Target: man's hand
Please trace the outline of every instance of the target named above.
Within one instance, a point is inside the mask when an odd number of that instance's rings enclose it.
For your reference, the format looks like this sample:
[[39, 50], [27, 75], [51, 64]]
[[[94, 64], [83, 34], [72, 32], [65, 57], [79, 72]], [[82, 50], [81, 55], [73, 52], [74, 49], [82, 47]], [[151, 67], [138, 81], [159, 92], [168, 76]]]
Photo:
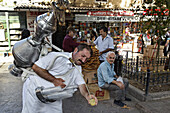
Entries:
[[115, 84], [119, 87], [121, 88], [119, 89], [124, 89], [124, 84], [122, 82], [113, 80], [112, 83]]
[[60, 78], [55, 78], [52, 83], [56, 86], [61, 86], [59, 87], [64, 88], [66, 85], [62, 82], [66, 82], [62, 79]]
[[[90, 104], [90, 100], [93, 99], [94, 99], [95, 103], [96, 106], [98, 103], [98, 102], [97, 98], [93, 95], [89, 95], [89, 94], [86, 88], [85, 84], [81, 84], [80, 86], [79, 84], [80, 93], [85, 97], [89, 104]], [[92, 105], [92, 104], [91, 103], [91, 105]]]
[[167, 47], [169, 43], [169, 41], [167, 41], [165, 45], [165, 47]]
[[116, 75], [114, 77], [118, 78], [120, 76]]
[[61, 86], [59, 87], [64, 88], [66, 85], [62, 82], [64, 82], [64, 80], [60, 78], [56, 78], [48, 72], [48, 70], [43, 69], [38, 66], [35, 64], [32, 66], [32, 68], [36, 74], [43, 78], [44, 79], [51, 82], [56, 86]]
[[116, 81], [116, 85], [120, 87], [120, 89], [124, 89], [124, 84], [122, 82], [118, 81]]
[[[88, 95], [86, 99], [87, 99], [88, 102], [91, 106], [94, 106], [98, 104], [98, 99], [94, 95]], [[94, 102], [92, 102], [91, 100], [94, 99]], [[95, 103], [94, 103], [95, 102]]]
[[103, 53], [104, 52], [100, 52], [99, 55], [101, 56]]

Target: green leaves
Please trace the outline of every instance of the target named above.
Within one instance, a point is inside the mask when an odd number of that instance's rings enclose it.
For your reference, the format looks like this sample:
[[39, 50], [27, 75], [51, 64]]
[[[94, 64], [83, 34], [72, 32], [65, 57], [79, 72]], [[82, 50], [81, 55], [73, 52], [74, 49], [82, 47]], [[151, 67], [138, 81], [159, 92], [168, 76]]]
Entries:
[[[140, 19], [142, 22], [143, 28], [141, 29], [145, 29], [143, 30], [142, 30], [143, 32], [146, 28], [148, 31], [148, 29], [152, 29], [153, 33], [156, 33], [157, 30], [159, 30], [159, 35], [161, 36], [165, 34], [166, 33], [165, 28], [168, 28], [169, 24], [169, 16], [168, 1], [166, 0], [155, 0], [154, 5], [153, 5], [148, 1], [150, 0], [146, 0], [147, 4], [151, 4], [146, 8], [146, 4], [143, 4], [142, 8], [143, 8], [145, 13], [143, 14], [145, 15], [141, 16], [141, 19]], [[143, 20], [145, 17], [145, 21]], [[147, 18], [147, 22], [146, 20]]]

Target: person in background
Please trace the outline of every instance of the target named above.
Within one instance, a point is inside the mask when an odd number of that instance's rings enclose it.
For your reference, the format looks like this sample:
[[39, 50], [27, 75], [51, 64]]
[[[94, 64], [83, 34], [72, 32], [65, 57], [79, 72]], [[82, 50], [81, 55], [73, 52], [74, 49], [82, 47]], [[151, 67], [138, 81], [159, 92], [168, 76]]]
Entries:
[[165, 35], [166, 37], [166, 41], [164, 49], [164, 56], [167, 56], [167, 54], [170, 54], [170, 29], [168, 33], [168, 30]]
[[129, 39], [130, 31], [130, 29], [128, 25], [125, 30], [126, 38]]
[[95, 39], [96, 41], [97, 36], [97, 33], [93, 30], [92, 29], [90, 35], [91, 33], [91, 40], [93, 43]]
[[[96, 106], [98, 102], [98, 101], [96, 97], [93, 95], [89, 94], [85, 86], [85, 82], [83, 78], [80, 73], [81, 71], [81, 65], [87, 61], [91, 56], [92, 54], [92, 50], [88, 45], [84, 44], [80, 44], [79, 46], [74, 49], [73, 53], [65, 52], [51, 52], [49, 53], [45, 56], [41, 58], [33, 64], [32, 68], [35, 73], [36, 74], [31, 73], [25, 81], [23, 85], [23, 104], [22, 113], [62, 113], [62, 99], [57, 100], [53, 102], [49, 103], [44, 103], [42, 102], [37, 98], [35, 89], [41, 86], [45, 88], [56, 87], [66, 88], [67, 79], [62, 78], [58, 77], [66, 73], [67, 75], [68, 73], [71, 78], [68, 88], [70, 86], [78, 86], [80, 92], [90, 104], [90, 99], [94, 99], [95, 103]], [[67, 56], [73, 60], [73, 62], [77, 65], [77, 69], [67, 58], [60, 56], [62, 57], [54, 58], [58, 55], [63, 55]], [[51, 63], [54, 61], [53, 65], [51, 67]], [[50, 65], [51, 69], [48, 69]], [[72, 71], [69, 73], [70, 70], [74, 70]], [[62, 98], [62, 95], [61, 94], [61, 98]]]
[[167, 40], [165, 45], [166, 53], [166, 57], [169, 53], [170, 55], [170, 38], [167, 38]]
[[21, 40], [29, 37], [30, 35], [30, 31], [27, 29], [23, 29], [21, 33]]
[[67, 28], [66, 34], [67, 34], [64, 39], [63, 42], [62, 46], [65, 53], [66, 52], [73, 52], [74, 48], [75, 48], [81, 43], [77, 43], [77, 42], [73, 40], [73, 38], [76, 32], [75, 32], [74, 28], [70, 26], [70, 27]]
[[100, 56], [99, 57], [100, 63], [104, 62], [105, 58], [106, 60], [106, 55], [108, 51], [114, 50], [113, 38], [108, 35], [107, 36], [108, 30], [105, 26], [104, 26], [100, 28], [100, 35], [94, 42], [94, 43], [97, 47], [97, 49], [98, 49], [100, 53], [99, 52]]
[[164, 69], [166, 69], [164, 70], [170, 69], [169, 65], [170, 67], [170, 30], [168, 31], [167, 31], [165, 35], [166, 35], [167, 40], [165, 44], [164, 51], [164, 53], [165, 51], [164, 56], [167, 56], [167, 58]]
[[114, 104], [115, 104], [121, 107], [125, 107], [127, 105], [121, 101], [123, 100], [128, 101], [131, 101], [131, 99], [126, 97], [127, 91], [128, 85], [129, 87], [129, 83], [127, 79], [128, 78], [124, 78], [120, 77], [117, 75], [116, 74], [114, 70], [114, 63], [116, 55], [115, 54], [113, 51], [109, 51], [111, 52], [108, 52], [106, 56], [106, 60], [102, 63], [100, 65], [98, 69], [97, 70], [98, 80], [98, 84], [100, 88], [105, 89], [111, 91], [116, 91], [116, 95], [115, 97]]

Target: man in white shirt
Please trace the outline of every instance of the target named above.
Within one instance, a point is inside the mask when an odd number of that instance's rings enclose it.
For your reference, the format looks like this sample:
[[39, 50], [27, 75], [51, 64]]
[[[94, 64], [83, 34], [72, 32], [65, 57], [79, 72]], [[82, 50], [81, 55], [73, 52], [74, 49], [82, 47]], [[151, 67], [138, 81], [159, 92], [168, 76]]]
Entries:
[[[67, 81], [66, 79], [62, 78], [57, 78], [58, 75], [61, 75], [67, 73], [70, 69], [74, 70], [68, 75], [73, 78], [72, 79], [69, 85], [77, 85], [79, 88], [82, 95], [86, 98], [88, 102], [91, 98], [95, 99], [96, 104], [97, 106], [97, 100], [95, 96], [91, 95], [88, 94], [83, 77], [80, 75], [79, 71], [80, 70], [81, 72], [81, 66], [76, 66], [78, 67], [78, 71], [75, 67], [68, 59], [68, 58], [63, 57], [59, 57], [55, 59], [55, 57], [59, 54], [65, 55], [72, 59], [76, 65], [81, 65], [81, 64], [86, 62], [89, 57], [90, 59], [92, 52], [91, 48], [88, 45], [84, 44], [80, 44], [74, 51], [73, 53], [63, 52], [52, 52], [41, 58], [32, 66], [32, 68], [36, 74], [28, 77], [24, 83], [23, 88], [23, 104], [22, 113], [62, 113], [62, 99], [57, 100], [54, 102], [48, 103], [44, 103], [39, 100], [36, 95], [35, 89], [38, 87], [43, 86], [44, 88], [55, 87], [59, 86], [62, 88], [66, 87], [65, 81]], [[48, 68], [51, 63], [54, 64], [48, 70]]]
[[106, 55], [108, 51], [112, 51], [114, 49], [113, 38], [108, 35], [107, 36], [108, 29], [104, 26], [100, 28], [100, 34], [101, 34], [94, 42], [94, 43], [97, 47], [98, 51], [99, 49], [100, 55], [99, 57], [100, 63], [104, 62], [105, 59], [106, 61]]

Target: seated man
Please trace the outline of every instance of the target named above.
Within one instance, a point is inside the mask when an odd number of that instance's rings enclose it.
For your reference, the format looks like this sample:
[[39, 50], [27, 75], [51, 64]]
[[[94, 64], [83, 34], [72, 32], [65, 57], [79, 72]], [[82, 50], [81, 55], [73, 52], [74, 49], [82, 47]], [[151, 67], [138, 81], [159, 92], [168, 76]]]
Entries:
[[121, 106], [119, 107], [124, 107], [126, 104], [122, 102], [122, 100], [129, 101], [131, 101], [131, 99], [127, 98], [126, 95], [126, 91], [128, 87], [129, 84], [127, 79], [125, 78], [124, 77], [122, 81], [122, 78], [117, 76], [114, 70], [114, 67], [115, 53], [111, 51], [106, 54], [106, 60], [102, 63], [100, 65], [97, 71], [98, 77], [98, 84], [100, 88], [105, 89], [111, 91], [116, 91], [116, 96], [114, 102], [115, 104]]

